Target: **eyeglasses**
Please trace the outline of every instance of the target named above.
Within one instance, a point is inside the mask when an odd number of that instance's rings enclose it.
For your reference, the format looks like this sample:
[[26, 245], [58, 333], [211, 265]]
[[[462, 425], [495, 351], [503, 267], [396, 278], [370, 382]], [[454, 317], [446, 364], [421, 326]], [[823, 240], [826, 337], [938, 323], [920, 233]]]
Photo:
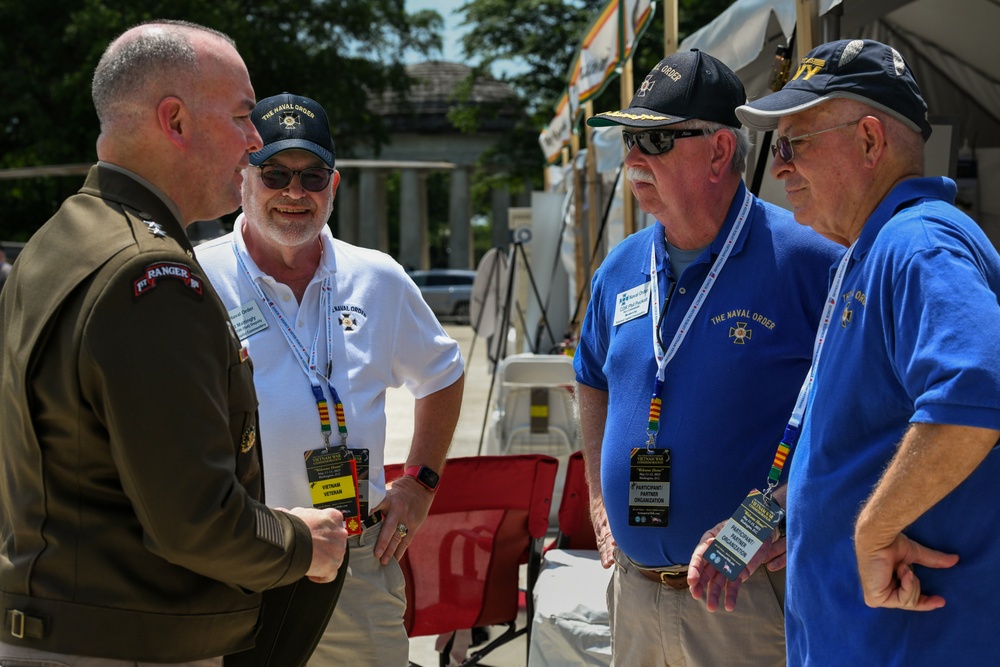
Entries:
[[680, 129], [676, 130], [664, 129], [652, 129], [634, 133], [623, 131], [622, 137], [627, 150], [631, 151], [632, 147], [637, 145], [642, 153], [651, 156], [655, 156], [667, 153], [673, 148], [675, 139], [704, 135], [708, 132], [703, 129]]
[[791, 162], [794, 158], [794, 154], [793, 143], [822, 134], [854, 125], [860, 122], [864, 117], [857, 119], [857, 120], [823, 130], [794, 137], [789, 137], [786, 135], [779, 135], [775, 143], [771, 147], [772, 157], [779, 157], [786, 163]]
[[329, 184], [334, 170], [329, 168], [313, 167], [301, 170], [292, 170], [282, 165], [272, 164], [259, 165], [261, 179], [265, 186], [273, 190], [283, 190], [291, 183], [293, 176], [298, 175], [300, 184], [303, 189], [312, 192], [322, 192]]

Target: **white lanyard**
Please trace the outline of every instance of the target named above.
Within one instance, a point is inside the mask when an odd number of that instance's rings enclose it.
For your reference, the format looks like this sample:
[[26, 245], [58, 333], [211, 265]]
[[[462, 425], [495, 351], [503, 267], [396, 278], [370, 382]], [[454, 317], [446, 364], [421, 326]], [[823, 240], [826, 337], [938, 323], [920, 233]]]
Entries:
[[768, 475], [768, 486], [764, 494], [765, 498], [770, 498], [771, 494], [778, 484], [784, 465], [791, 450], [797, 444], [799, 430], [814, 380], [823, 346], [825, 342], [846, 274], [846, 269], [857, 242], [856, 240], [848, 249], [840, 262], [826, 299], [822, 316], [815, 338], [811, 364], [800, 390], [790, 418], [776, 452], [775, 457]]
[[267, 305], [278, 324], [289, 346], [310, 383], [319, 414], [322, 435], [327, 449], [332, 430], [328, 406], [319, 379], [324, 379], [333, 401], [337, 427], [343, 446], [347, 445], [347, 432], [345, 412], [343, 403], [330, 379], [332, 372], [333, 347], [332, 312], [329, 306], [332, 290], [332, 279], [328, 276], [321, 281], [320, 312], [326, 319], [327, 368], [325, 374], [319, 370], [317, 354], [320, 331], [321, 327], [318, 326], [311, 346], [308, 351], [296, 335], [292, 326], [273, 299], [268, 298], [261, 288], [253, 279], [245, 263], [234, 238], [232, 245], [239, 267], [259, 298]]
[[820, 324], [815, 339], [812, 359], [810, 368], [801, 388], [791, 416], [788, 424], [796, 429], [800, 426], [815, 377], [816, 370], [827, 335], [846, 274], [846, 269], [857, 241], [854, 241], [841, 260], [826, 300]]
[[657, 266], [656, 268], [656, 238], [652, 242], [650, 270], [652, 308], [651, 309], [653, 350], [658, 365], [657, 376], [657, 396], [660, 385], [664, 380], [667, 365], [673, 357], [686, 336], [695, 317], [700, 310], [734, 248], [737, 239], [745, 223], [752, 201], [750, 192], [746, 191], [743, 203], [725, 243], [673, 337], [668, 349], [664, 352], [658, 333], [659, 319], [658, 314], [660, 307]]

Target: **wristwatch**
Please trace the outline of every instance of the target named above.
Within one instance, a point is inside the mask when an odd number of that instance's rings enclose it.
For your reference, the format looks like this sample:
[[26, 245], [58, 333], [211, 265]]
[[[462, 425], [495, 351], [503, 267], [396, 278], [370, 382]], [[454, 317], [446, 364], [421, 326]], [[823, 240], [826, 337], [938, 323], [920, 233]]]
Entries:
[[440, 479], [439, 474], [426, 466], [410, 466], [404, 470], [404, 476], [409, 476], [415, 478], [417, 482], [430, 491], [436, 490]]

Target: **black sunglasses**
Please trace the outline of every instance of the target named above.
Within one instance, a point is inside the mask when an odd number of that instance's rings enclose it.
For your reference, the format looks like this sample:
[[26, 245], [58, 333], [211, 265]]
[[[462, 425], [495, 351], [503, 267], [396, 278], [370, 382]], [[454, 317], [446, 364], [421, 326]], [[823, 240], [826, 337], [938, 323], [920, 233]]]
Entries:
[[291, 183], [293, 176], [298, 175], [300, 184], [303, 189], [312, 192], [322, 192], [329, 184], [334, 170], [329, 168], [313, 167], [302, 170], [292, 170], [284, 166], [275, 164], [259, 165], [261, 179], [265, 186], [274, 190], [283, 190]]
[[675, 139], [704, 135], [708, 132], [703, 129], [680, 129], [676, 130], [664, 129], [652, 129], [634, 133], [623, 131], [622, 135], [625, 146], [630, 151], [636, 144], [642, 153], [651, 156], [661, 155], [670, 151], [673, 147]]

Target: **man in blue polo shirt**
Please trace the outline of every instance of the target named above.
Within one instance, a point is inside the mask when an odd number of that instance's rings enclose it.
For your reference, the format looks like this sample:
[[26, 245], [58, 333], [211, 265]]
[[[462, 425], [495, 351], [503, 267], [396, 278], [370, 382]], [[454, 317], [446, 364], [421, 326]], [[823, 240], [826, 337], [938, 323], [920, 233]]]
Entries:
[[1000, 258], [977, 224], [953, 206], [957, 188], [949, 178], [922, 178], [924, 143], [931, 132], [926, 106], [911, 72], [898, 51], [872, 40], [844, 40], [819, 46], [804, 58], [795, 78], [780, 92], [739, 108], [736, 113], [749, 127], [778, 130], [772, 174], [782, 180], [798, 221], [849, 247], [829, 294], [836, 308], [818, 353], [814, 381], [788, 483], [788, 591], [786, 602], [789, 663], [797, 665], [892, 665], [995, 664], [996, 601], [1000, 596], [1000, 530], [996, 485], [1000, 474], [1000, 350], [995, 332], [1000, 331]]
[[839, 255], [837, 247], [796, 224], [788, 213], [752, 197], [740, 177], [750, 145], [734, 110], [747, 99], [741, 82], [723, 63], [705, 53], [692, 51], [668, 56], [643, 80], [628, 109], [595, 115], [590, 125], [622, 125], [628, 178], [641, 209], [656, 216], [658, 223], [625, 239], [609, 255], [594, 277], [591, 298], [575, 358], [593, 519], [604, 566], [616, 565], [609, 591], [613, 661], [617, 665], [755, 666], [785, 665], [783, 630], [783, 540], [767, 547], [776, 572], [761, 569], [743, 584], [743, 601], [734, 613], [712, 614], [687, 591], [687, 564], [704, 531], [726, 519], [750, 490], [767, 482], [768, 466], [809, 365], [830, 268]]

